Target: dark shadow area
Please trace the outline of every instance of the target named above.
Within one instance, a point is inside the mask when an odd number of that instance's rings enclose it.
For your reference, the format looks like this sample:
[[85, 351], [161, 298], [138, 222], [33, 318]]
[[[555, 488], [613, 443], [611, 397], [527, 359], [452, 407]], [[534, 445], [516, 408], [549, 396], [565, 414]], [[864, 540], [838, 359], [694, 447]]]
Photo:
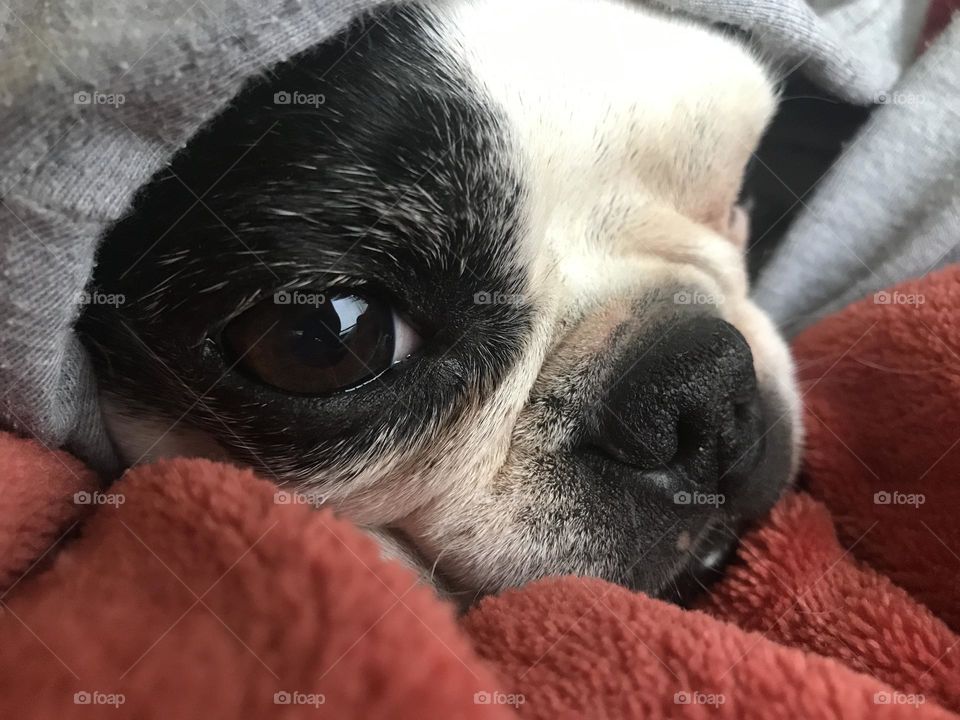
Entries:
[[798, 213], [810, 202], [813, 188], [842, 153], [847, 143], [862, 126], [873, 108], [853, 105], [837, 100], [795, 72], [786, 80], [777, 114], [748, 168], [742, 198], [750, 206], [752, 226], [748, 259], [751, 278], [754, 278], [779, 244]]

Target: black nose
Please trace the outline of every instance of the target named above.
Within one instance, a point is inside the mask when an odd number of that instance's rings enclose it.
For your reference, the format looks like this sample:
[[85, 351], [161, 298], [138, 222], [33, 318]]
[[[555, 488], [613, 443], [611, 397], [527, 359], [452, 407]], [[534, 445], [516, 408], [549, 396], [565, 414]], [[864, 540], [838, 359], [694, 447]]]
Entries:
[[675, 488], [708, 491], [719, 489], [721, 479], [746, 475], [755, 467], [762, 454], [760, 402], [750, 346], [735, 327], [717, 318], [693, 317], [674, 325], [653, 346], [641, 347], [625, 365], [599, 405], [595, 422], [585, 442], [622, 464], [651, 472], [665, 470]]

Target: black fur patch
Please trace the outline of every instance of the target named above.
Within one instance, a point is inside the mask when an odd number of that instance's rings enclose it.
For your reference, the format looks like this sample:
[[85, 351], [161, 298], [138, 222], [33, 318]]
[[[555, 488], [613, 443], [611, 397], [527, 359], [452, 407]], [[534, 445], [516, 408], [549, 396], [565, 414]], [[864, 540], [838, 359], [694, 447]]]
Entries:
[[[477, 304], [475, 294], [489, 292], [525, 296], [527, 277], [516, 253], [522, 229], [520, 180], [511, 164], [503, 124], [476, 90], [477, 83], [430, 39], [430, 17], [422, 10], [390, 7], [355, 24], [341, 37], [293, 60], [250, 88], [141, 193], [131, 215], [115, 227], [101, 247], [94, 285], [100, 292], [125, 295], [122, 306], [90, 305], [80, 327], [92, 351], [103, 386], [137, 407], [210, 432], [242, 459], [280, 477], [295, 479], [424, 437], [491, 391], [517, 358], [530, 328], [531, 308], [525, 303]], [[366, 287], [389, 298], [419, 326], [427, 341], [418, 358], [395, 366], [377, 380], [329, 398], [291, 397], [249, 379], [231, 368], [215, 341], [224, 324], [242, 310], [284, 288]]]

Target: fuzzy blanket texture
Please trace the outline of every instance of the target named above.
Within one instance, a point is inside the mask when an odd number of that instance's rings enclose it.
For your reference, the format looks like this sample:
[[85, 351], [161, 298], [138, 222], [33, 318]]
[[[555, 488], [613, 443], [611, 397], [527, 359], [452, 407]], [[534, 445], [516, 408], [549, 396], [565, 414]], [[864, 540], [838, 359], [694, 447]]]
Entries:
[[[86, 353], [73, 331], [84, 289], [90, 279], [96, 247], [105, 230], [129, 209], [134, 194], [250, 81], [293, 55], [332, 36], [352, 18], [378, 5], [378, 0], [5, 0], [0, 6], [0, 202], [0, 426], [70, 450], [103, 471], [117, 466], [102, 420], [95, 385]], [[915, 63], [930, 0], [635, 0], [653, 8], [745, 31], [760, 54], [782, 73], [798, 70], [839, 99], [862, 104], [879, 104], [870, 121], [814, 194], [796, 199], [803, 211], [756, 287], [757, 299], [790, 331], [865, 294], [960, 259], [960, 23], [954, 23]], [[933, 0], [936, 7], [955, 5], [951, 0]]]
[[597, 580], [569, 577], [546, 579], [483, 601], [460, 620], [404, 567], [380, 559], [373, 541], [345, 522], [297, 503], [251, 472], [203, 460], [176, 460], [136, 468], [105, 492], [93, 473], [71, 456], [10, 435], [0, 435], [5, 484], [0, 506], [0, 718], [78, 718], [510, 718], [924, 718], [960, 718], [960, 528], [954, 516], [960, 504], [960, 266], [955, 266], [861, 302], [807, 331], [795, 341], [810, 437], [801, 490], [784, 498], [764, 525], [746, 536], [734, 567], [693, 612]]

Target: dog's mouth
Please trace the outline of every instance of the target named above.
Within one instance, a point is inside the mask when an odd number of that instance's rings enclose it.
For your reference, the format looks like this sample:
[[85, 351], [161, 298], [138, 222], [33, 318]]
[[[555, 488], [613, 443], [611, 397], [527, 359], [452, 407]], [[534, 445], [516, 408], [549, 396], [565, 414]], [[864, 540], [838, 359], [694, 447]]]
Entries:
[[[712, 585], [724, 576], [727, 567], [735, 556], [739, 541], [739, 525], [727, 519], [718, 518], [707, 522], [693, 537], [686, 531], [679, 536], [677, 561], [656, 597], [683, 607], [690, 607], [696, 599], [709, 592]], [[430, 559], [419, 547], [415, 540], [402, 530], [392, 528], [386, 531], [390, 538], [419, 569], [423, 580], [434, 588], [440, 597], [450, 601], [464, 611], [490, 593], [482, 589], [461, 587], [445, 573], [437, 559]]]
[[688, 546], [680, 548], [683, 554], [679, 565], [657, 596], [662, 599], [688, 608], [696, 598], [708, 592], [712, 584], [724, 576], [726, 568], [735, 555], [739, 542], [738, 528], [721, 519], [709, 521], [692, 540], [687, 532], [681, 535], [681, 543]]

